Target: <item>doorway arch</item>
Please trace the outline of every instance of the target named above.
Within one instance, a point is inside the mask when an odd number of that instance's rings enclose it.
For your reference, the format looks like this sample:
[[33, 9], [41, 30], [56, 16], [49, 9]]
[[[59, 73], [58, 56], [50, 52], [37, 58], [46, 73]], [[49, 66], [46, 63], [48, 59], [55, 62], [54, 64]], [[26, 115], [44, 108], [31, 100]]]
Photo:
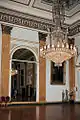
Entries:
[[[38, 63], [37, 65], [38, 61], [37, 63], [38, 59], [37, 55], [35, 51], [35, 50], [32, 49], [32, 48], [24, 46], [19, 46], [15, 47], [13, 50], [12, 48], [11, 55], [11, 67], [9, 68], [14, 68], [15, 69], [17, 68], [12, 66], [16, 66], [16, 63], [19, 67], [19, 65], [22, 66], [22, 64], [27, 64], [27, 66], [31, 66], [32, 63], [33, 69], [35, 69], [33, 72], [33, 77], [29, 72], [30, 76], [29, 76], [27, 72], [27, 77], [28, 75], [30, 79], [31, 75], [33, 79], [34, 77], [34, 80], [32, 80], [33, 87], [34, 89], [34, 93], [33, 91], [34, 95], [34, 100], [30, 98], [29, 102], [30, 101], [38, 101], [39, 95], [38, 97], [39, 91], [39, 90], [37, 86], [38, 86], [39, 79], [38, 81], [39, 78], [38, 75], [39, 77], [38, 72]], [[12, 88], [11, 90], [12, 86], [11, 88], [12, 83], [11, 79], [12, 80], [10, 76], [10, 79], [11, 83], [9, 89], [11, 92], [10, 91], [9, 96], [13, 96], [11, 94], [12, 92]], [[24, 88], [23, 86], [23, 92], [25, 87], [26, 90], [27, 90], [26, 85], [28, 84], [24, 82], [24, 87], [25, 86]], [[19, 76], [20, 77], [18, 72], [18, 75], [14, 75], [17, 76]], [[23, 99], [26, 101], [27, 101], [27, 99]], [[21, 92], [19, 90], [19, 89], [17, 91]], [[35, 94], [36, 92], [36, 96], [35, 98]], [[26, 78], [27, 80], [29, 79], [27, 78]], [[22, 84], [23, 84], [23, 83], [19, 82]], [[16, 84], [15, 82], [14, 84]], [[29, 95], [28, 97], [30, 97]]]

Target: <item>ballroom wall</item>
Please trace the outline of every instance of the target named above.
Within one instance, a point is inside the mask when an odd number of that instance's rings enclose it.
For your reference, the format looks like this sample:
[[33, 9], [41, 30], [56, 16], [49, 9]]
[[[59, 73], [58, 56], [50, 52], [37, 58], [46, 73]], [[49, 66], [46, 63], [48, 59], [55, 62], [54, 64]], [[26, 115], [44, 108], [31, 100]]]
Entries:
[[[33, 52], [34, 55], [36, 59], [37, 69], [36, 77], [36, 81], [37, 93], [36, 92], [37, 96], [36, 101], [39, 101], [39, 72], [38, 59], [39, 49], [39, 45], [38, 41], [39, 43], [38, 32], [36, 31], [31, 30], [15, 27], [12, 29], [11, 36], [11, 51], [10, 49], [11, 53], [11, 58], [13, 54], [17, 49], [24, 48], [28, 49]], [[11, 85], [10, 85], [9, 86], [9, 96], [11, 92]], [[11, 81], [11, 78], [10, 76], [10, 80]], [[10, 84], [12, 83], [10, 82]]]
[[[0, 85], [1, 83], [1, 59], [2, 49], [1, 51], [2, 47], [2, 34], [1, 27], [1, 23], [0, 25]], [[0, 95], [1, 93], [1, 86], [0, 88]]]
[[46, 101], [51, 102], [58, 102], [62, 101], [62, 91], [64, 90], [65, 92], [66, 89], [69, 90], [69, 69], [68, 60], [66, 63], [66, 71], [65, 82], [66, 80], [65, 85], [51, 85], [50, 82], [50, 77], [51, 79], [50, 75], [51, 77], [50, 71], [51, 73], [50, 69], [51, 71], [50, 65], [50, 61], [46, 60]]
[[[77, 66], [75, 69], [75, 86], [77, 87], [76, 96], [76, 101], [80, 101], [80, 70], [78, 70]], [[75, 36], [75, 43], [78, 49], [78, 53], [80, 54], [80, 34], [79, 34]], [[80, 56], [79, 54], [77, 61], [75, 59], [76, 63], [80, 63]], [[80, 69], [80, 68], [79, 67], [79, 69]]]
[[[68, 71], [69, 67], [68, 69], [68, 62], [66, 62], [66, 72], [65, 81], [66, 81], [65, 85], [50, 85], [50, 71], [51, 73], [50, 69], [51, 71], [50, 66], [50, 61], [46, 60], [46, 101], [49, 102], [62, 101], [62, 91], [68, 89], [69, 89], [69, 84], [68, 80], [69, 82], [69, 78], [68, 73], [69, 75]], [[27, 29], [24, 29], [15, 27], [15, 29], [14, 27], [11, 33], [11, 38], [13, 42], [11, 42], [11, 46], [13, 46], [13, 45], [16, 41], [16, 46], [20, 45], [24, 45], [26, 44], [26, 46], [33, 47], [31, 46], [36, 46], [38, 49], [39, 52], [39, 45], [40, 44], [35, 44], [36, 41], [37, 42], [39, 42], [38, 33], [39, 32]], [[39, 98], [39, 89], [37, 88], [37, 94]], [[33, 42], [35, 43], [33, 45], [32, 42], [30, 45], [29, 41], [34, 41]], [[13, 38], [17, 38], [15, 42], [14, 42]], [[37, 81], [37, 86], [38, 88], [39, 87], [38, 82], [40, 81]], [[25, 43], [24, 40], [28, 41], [28, 42]], [[22, 40], [21, 42], [19, 41], [21, 38]], [[37, 55], [38, 58], [39, 54], [39, 53]], [[44, 89], [41, 90], [44, 91], [45, 87]], [[38, 100], [38, 98], [36, 99]]]
[[[37, 64], [37, 74], [36, 72], [37, 78], [36, 76], [37, 84], [36, 83], [37, 91], [37, 96], [36, 101], [39, 101], [39, 41], [38, 32], [30, 29], [25, 29], [17, 27], [13, 27], [12, 31], [11, 32], [11, 42], [10, 40], [11, 44], [10, 55], [12, 57], [13, 54], [16, 50], [21, 48], [24, 47], [31, 50], [34, 54], [36, 58]], [[62, 101], [62, 91], [67, 89], [68, 91], [69, 89], [69, 63], [67, 60], [66, 65], [66, 72], [65, 81], [65, 85], [51, 85], [50, 82], [50, 77], [51, 73], [49, 72], [51, 72], [50, 61], [46, 60], [46, 102], [57, 102]], [[80, 101], [80, 79], [79, 81], [80, 77], [80, 71], [79, 73], [75, 67], [75, 86], [77, 86], [78, 90], [76, 93], [76, 101]], [[0, 74], [1, 72], [1, 45], [2, 38], [1, 25], [0, 27]], [[79, 45], [80, 41], [79, 43], [80, 37], [78, 36], [76, 36], [75, 39], [76, 39], [75, 44], [78, 45]], [[10, 76], [9, 83], [9, 96], [11, 92], [11, 78]], [[10, 70], [11, 68], [11, 58], [10, 59]], [[79, 52], [80, 50], [80, 46], [78, 46], [79, 48]], [[44, 89], [41, 90], [44, 91], [45, 87]], [[80, 56], [79, 59], [80, 61]], [[1, 83], [1, 78], [0, 81]]]

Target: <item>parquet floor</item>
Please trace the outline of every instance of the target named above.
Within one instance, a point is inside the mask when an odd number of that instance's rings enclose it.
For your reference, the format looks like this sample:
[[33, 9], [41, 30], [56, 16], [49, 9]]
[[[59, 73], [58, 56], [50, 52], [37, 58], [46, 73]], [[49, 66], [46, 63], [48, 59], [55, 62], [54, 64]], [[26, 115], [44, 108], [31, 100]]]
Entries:
[[80, 120], [80, 104], [71, 105], [67, 104], [52, 104], [54, 105], [50, 105], [34, 106], [19, 107], [7, 108], [0, 108], [0, 120]]

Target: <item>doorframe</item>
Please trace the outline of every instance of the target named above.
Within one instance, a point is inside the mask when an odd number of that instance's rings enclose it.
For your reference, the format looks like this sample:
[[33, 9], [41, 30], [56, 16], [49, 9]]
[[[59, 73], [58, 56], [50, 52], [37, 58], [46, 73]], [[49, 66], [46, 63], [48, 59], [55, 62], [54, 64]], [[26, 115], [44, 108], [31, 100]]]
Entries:
[[37, 53], [35, 49], [35, 48], [24, 45], [20, 45], [18, 46], [16, 45], [12, 50], [11, 48], [10, 55], [10, 68], [9, 81], [9, 96], [11, 100], [11, 75], [12, 63], [12, 59], [13, 55], [17, 50], [22, 49], [26, 49], [31, 51], [34, 55], [36, 59], [37, 70], [36, 71], [36, 102], [39, 102], [39, 58]]

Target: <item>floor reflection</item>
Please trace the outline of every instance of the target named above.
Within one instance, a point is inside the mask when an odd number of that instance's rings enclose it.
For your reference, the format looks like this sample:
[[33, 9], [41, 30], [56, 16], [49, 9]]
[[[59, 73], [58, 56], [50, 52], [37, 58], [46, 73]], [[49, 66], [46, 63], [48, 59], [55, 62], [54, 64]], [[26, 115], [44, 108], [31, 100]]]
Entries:
[[56, 105], [58, 104], [54, 105], [50, 105], [38, 106], [36, 106], [20, 107], [22, 108], [18, 107], [12, 108], [0, 108], [0, 119], [3, 120], [80, 120], [80, 105], [78, 104], [74, 105], [64, 104], [66, 105], [60, 104]]

